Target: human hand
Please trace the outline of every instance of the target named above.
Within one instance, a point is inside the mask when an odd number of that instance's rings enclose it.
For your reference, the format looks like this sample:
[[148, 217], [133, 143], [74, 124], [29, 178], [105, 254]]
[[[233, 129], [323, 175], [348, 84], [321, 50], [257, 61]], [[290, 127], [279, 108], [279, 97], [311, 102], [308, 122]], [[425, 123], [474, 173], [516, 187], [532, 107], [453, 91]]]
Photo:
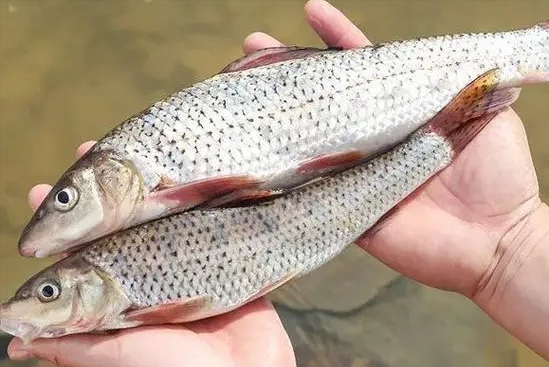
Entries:
[[[494, 294], [498, 284], [519, 269], [528, 248], [518, 246], [522, 224], [542, 208], [537, 181], [523, 127], [519, 118], [511, 109], [507, 109], [488, 125], [457, 158], [453, 164], [431, 180], [398, 206], [395, 211], [360, 240], [359, 244], [370, 253], [396, 270], [416, 280], [435, 287], [459, 292], [473, 299], [484, 294]], [[273, 309], [265, 301], [261, 300], [245, 306], [229, 314], [183, 326], [163, 326], [132, 329], [109, 335], [76, 335], [50, 340], [37, 340], [30, 351], [33, 355], [66, 366], [133, 366], [138, 367], [182, 364], [212, 366], [251, 366], [260, 362], [264, 367], [269, 360], [273, 366], [294, 366], [295, 362], [287, 337]], [[305, 7], [307, 21], [327, 45], [351, 48], [367, 45], [369, 41], [351, 22], [338, 11], [321, 0], [311, 0]], [[262, 48], [282, 45], [279, 41], [265, 34], [255, 33], [244, 40], [244, 52], [249, 53]], [[51, 188], [49, 185], [38, 185], [29, 192], [30, 205], [35, 209]], [[11, 357], [16, 357], [15, 351], [23, 346], [15, 340], [9, 350]], [[79, 156], [92, 146], [93, 142], [86, 142], [78, 150]]]

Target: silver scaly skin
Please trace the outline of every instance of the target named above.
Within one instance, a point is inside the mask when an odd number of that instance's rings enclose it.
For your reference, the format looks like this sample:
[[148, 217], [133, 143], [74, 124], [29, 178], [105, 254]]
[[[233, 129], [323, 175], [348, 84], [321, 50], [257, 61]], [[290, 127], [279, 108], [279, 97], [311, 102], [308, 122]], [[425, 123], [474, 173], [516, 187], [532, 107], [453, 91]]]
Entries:
[[206, 211], [191, 211], [150, 222], [118, 233], [98, 241], [54, 264], [31, 278], [18, 290], [13, 298], [0, 306], [0, 329], [17, 336], [28, 342], [38, 337], [54, 337], [68, 334], [125, 328], [141, 325], [186, 322], [225, 313], [269, 292], [293, 278], [301, 276], [326, 263], [370, 228], [385, 214], [431, 177], [451, 163], [454, 158], [492, 118], [493, 113], [480, 119], [443, 126], [435, 124], [424, 127], [393, 149], [363, 164], [275, 199], [266, 204]]
[[221, 209], [214, 211], [192, 211], [145, 224], [88, 247], [79, 254], [85, 262], [106, 273], [115, 282], [119, 284], [132, 303], [141, 307], [204, 295], [212, 297], [211, 310], [222, 312], [240, 304], [269, 285], [282, 280], [289, 275], [298, 276], [313, 270], [337, 254], [375, 223], [380, 217], [435, 173], [450, 163], [453, 153], [450, 143], [433, 133], [427, 134], [421, 133], [379, 158], [335, 176], [292, 192], [267, 204], [238, 208]]
[[511, 88], [517, 89], [514, 97], [488, 105], [486, 109], [462, 111], [469, 119], [506, 106], [518, 98], [518, 88], [524, 84], [549, 81], [549, 29], [547, 21], [533, 27], [506, 32], [450, 35], [408, 40], [349, 50], [323, 50], [308, 48], [284, 48], [263, 50], [235, 62], [220, 73], [171, 95], [139, 113], [112, 130], [62, 176], [24, 230], [19, 243], [21, 255], [42, 257], [71, 249], [104, 235], [169, 215], [195, 208], [220, 208], [226, 195], [238, 204], [242, 198], [280, 195], [353, 166], [389, 149], [432, 119], [477, 78], [490, 73], [494, 93]]

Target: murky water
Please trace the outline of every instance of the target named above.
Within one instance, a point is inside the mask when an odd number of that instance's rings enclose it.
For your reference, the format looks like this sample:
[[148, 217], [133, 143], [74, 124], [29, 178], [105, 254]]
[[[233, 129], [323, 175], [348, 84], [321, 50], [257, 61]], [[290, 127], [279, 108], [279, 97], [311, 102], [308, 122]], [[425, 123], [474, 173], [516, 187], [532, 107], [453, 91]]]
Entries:
[[[36, 182], [52, 182], [73, 160], [74, 149], [81, 141], [97, 138], [120, 121], [168, 93], [211, 75], [240, 55], [241, 40], [253, 30], [267, 31], [287, 43], [318, 46], [319, 41], [303, 20], [303, 1], [155, 0], [106, 1], [0, 0], [0, 299], [4, 300], [33, 272], [47, 264], [48, 260], [24, 260], [16, 253], [16, 240], [30, 213], [26, 201], [27, 190]], [[275, 294], [277, 305], [294, 343], [300, 366], [364, 367], [369, 366], [472, 366], [532, 367], [548, 365], [502, 331], [468, 301], [458, 296], [430, 289], [399, 276], [359, 250], [352, 248], [328, 265]], [[425, 1], [375, 1], [342, 0], [334, 2], [376, 41], [451, 32], [501, 29], [531, 25], [549, 14], [549, 4], [545, 0]], [[549, 132], [545, 114], [549, 90], [543, 86], [526, 88], [515, 106], [525, 122], [544, 197], [549, 200], [549, 146], [544, 139]], [[0, 366], [16, 366], [11, 362], [0, 359]]]

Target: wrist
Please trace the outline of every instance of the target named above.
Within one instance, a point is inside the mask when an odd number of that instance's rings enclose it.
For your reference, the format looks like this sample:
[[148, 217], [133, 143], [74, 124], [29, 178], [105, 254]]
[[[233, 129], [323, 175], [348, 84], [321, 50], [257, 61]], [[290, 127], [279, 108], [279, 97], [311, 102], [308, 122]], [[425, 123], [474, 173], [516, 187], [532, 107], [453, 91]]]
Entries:
[[496, 264], [479, 290], [472, 298], [474, 302], [486, 312], [491, 318], [524, 343], [543, 357], [549, 359], [549, 293], [549, 206], [542, 203], [535, 210], [525, 217], [509, 230], [503, 238], [498, 249]]

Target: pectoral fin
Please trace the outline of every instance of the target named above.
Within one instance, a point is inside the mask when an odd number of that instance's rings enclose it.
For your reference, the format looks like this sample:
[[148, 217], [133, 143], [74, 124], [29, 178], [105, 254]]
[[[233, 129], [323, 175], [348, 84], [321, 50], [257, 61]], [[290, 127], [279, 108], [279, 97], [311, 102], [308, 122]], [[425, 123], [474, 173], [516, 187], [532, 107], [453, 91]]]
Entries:
[[160, 182], [150, 194], [149, 199], [163, 203], [172, 209], [177, 209], [180, 211], [188, 210], [233, 192], [251, 189], [259, 186], [261, 182], [249, 176], [230, 176], [228, 177], [222, 177], [200, 180], [184, 184], [177, 185], [170, 182], [166, 179], [161, 179]]
[[300, 165], [297, 170], [297, 174], [313, 174], [317, 176], [330, 171], [341, 171], [360, 163], [367, 158], [363, 153], [357, 150], [350, 150], [348, 151], [328, 154], [316, 157], [305, 162]]
[[156, 325], [182, 323], [195, 320], [201, 318], [202, 313], [206, 314], [210, 303], [209, 299], [205, 297], [197, 297], [177, 301], [128, 312], [125, 316], [124, 321], [130, 323], [136, 322], [140, 325]]
[[288, 177], [275, 183], [271, 182], [266, 182], [253, 187], [243, 187], [221, 196], [203, 202], [196, 208], [205, 209], [209, 209], [233, 207], [240, 207], [252, 205], [264, 204], [301, 187], [322, 179], [327, 176], [343, 171], [364, 161], [371, 158], [365, 156], [362, 152], [355, 150], [350, 151], [328, 154], [313, 158], [299, 165], [292, 177]]

